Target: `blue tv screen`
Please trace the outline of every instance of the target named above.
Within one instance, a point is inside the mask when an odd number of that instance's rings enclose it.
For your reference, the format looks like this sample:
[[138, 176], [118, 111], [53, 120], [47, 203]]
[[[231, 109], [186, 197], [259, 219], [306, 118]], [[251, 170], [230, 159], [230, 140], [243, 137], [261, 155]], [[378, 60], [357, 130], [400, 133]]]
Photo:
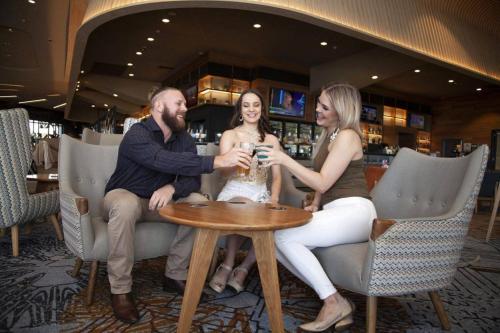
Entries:
[[306, 97], [305, 92], [298, 92], [285, 89], [277, 88], [271, 88], [270, 99], [270, 106], [269, 111], [271, 115], [279, 115], [283, 116], [303, 118], [305, 113]]
[[424, 129], [425, 127], [425, 117], [422, 115], [415, 114], [411, 114], [410, 117], [410, 127], [420, 129]]
[[373, 106], [366, 105], [362, 105], [361, 114], [361, 120], [368, 121], [376, 121], [377, 119], [377, 108]]

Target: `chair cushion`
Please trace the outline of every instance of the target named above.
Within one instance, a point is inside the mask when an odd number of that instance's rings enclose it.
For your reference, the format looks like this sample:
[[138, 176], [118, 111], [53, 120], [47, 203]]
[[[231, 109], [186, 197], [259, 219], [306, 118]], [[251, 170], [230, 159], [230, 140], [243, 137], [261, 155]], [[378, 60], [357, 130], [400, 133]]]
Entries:
[[[167, 222], [140, 222], [136, 224], [135, 239], [135, 260], [139, 260], [153, 258], [161, 256], [168, 255], [170, 245], [174, 238], [178, 225]], [[107, 223], [100, 217], [94, 217], [92, 220], [95, 236], [94, 247], [92, 251], [95, 260], [103, 261], [107, 261], [108, 251], [108, 236]]]
[[356, 292], [362, 293], [366, 290], [367, 280], [364, 274], [367, 270], [365, 269], [366, 255], [367, 257], [369, 242], [363, 242], [365, 243], [348, 244], [322, 248], [317, 248], [313, 250], [328, 276], [334, 285], [346, 289]]

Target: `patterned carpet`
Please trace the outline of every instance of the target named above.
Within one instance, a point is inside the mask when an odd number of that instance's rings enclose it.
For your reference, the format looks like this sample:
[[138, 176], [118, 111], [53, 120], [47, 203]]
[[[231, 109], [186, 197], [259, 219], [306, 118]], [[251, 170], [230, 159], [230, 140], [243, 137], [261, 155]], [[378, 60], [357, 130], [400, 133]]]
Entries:
[[[31, 235], [21, 235], [21, 255], [16, 258], [11, 256], [10, 237], [1, 237], [0, 245], [0, 332], [175, 332], [182, 298], [162, 291], [161, 280], [165, 257], [137, 263], [134, 269], [134, 289], [142, 320], [134, 325], [126, 325], [114, 319], [109, 300], [109, 289], [104, 264], [100, 267], [94, 304], [88, 308], [85, 304], [85, 290], [87, 279], [88, 267], [84, 265], [79, 278], [75, 279], [68, 275], [74, 263], [74, 257], [66, 249], [63, 242], [57, 242], [50, 225], [44, 224], [35, 227]], [[499, 238], [488, 244], [469, 236], [463, 253], [461, 262], [453, 285], [440, 293], [451, 321], [453, 332], [500, 332], [500, 243]], [[229, 290], [220, 295], [213, 293], [199, 306], [194, 319], [192, 332], [269, 332], [268, 319], [257, 271], [253, 269], [245, 291], [237, 296]], [[440, 325], [431, 303], [426, 293], [401, 297], [379, 299], [377, 328], [379, 332], [440, 332]], [[321, 305], [313, 291], [283, 268], [279, 267], [284, 322], [287, 332], [296, 332], [299, 324], [314, 319]], [[365, 323], [365, 298], [360, 295], [344, 292], [356, 305], [355, 324], [350, 332], [363, 332]]]

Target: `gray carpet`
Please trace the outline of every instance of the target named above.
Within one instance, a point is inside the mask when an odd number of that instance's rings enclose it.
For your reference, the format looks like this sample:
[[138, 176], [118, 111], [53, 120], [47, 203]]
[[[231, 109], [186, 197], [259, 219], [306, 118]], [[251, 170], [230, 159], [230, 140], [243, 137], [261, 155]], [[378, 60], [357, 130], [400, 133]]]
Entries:
[[[104, 265], [100, 268], [96, 290], [96, 300], [91, 307], [85, 306], [84, 301], [87, 278], [87, 266], [83, 267], [78, 280], [67, 275], [74, 263], [74, 257], [66, 249], [63, 242], [57, 242], [50, 224], [43, 224], [35, 227], [31, 235], [22, 235], [20, 244], [21, 254], [16, 258], [12, 257], [10, 237], [0, 238], [0, 332], [175, 332], [182, 298], [162, 291], [160, 283], [165, 257], [138, 263], [134, 269], [134, 288], [142, 317], [140, 323], [133, 325], [125, 325], [114, 319], [109, 302], [109, 289]], [[500, 240], [487, 243], [468, 237], [453, 285], [439, 292], [452, 324], [452, 332], [500, 332]], [[193, 325], [193, 332], [268, 332], [268, 320], [257, 271], [253, 270], [250, 274], [248, 285], [243, 293], [236, 295], [229, 290], [220, 295], [210, 294], [207, 301], [199, 306]], [[440, 332], [440, 324], [426, 293], [394, 298], [383, 298], [379, 299], [377, 328], [381, 332]], [[299, 324], [314, 319], [321, 305], [314, 292], [280, 266], [280, 278], [283, 312], [285, 327], [288, 332], [296, 332]], [[360, 295], [344, 292], [356, 305], [355, 324], [350, 332], [363, 332], [365, 320], [365, 298]]]

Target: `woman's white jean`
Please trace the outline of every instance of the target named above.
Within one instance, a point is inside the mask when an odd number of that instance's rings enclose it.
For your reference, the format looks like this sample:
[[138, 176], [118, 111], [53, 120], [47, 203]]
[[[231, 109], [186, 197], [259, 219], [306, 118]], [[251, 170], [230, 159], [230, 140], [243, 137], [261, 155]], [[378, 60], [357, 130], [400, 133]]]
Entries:
[[320, 263], [311, 250], [317, 247], [328, 247], [336, 245], [362, 242], [367, 241], [371, 232], [372, 222], [376, 217], [375, 207], [370, 200], [360, 197], [349, 197], [335, 200], [325, 205], [322, 210], [314, 213], [310, 222], [300, 227], [275, 231], [276, 255], [279, 261], [294, 274], [316, 291], [320, 298], [325, 299], [337, 291], [326, 274]]

